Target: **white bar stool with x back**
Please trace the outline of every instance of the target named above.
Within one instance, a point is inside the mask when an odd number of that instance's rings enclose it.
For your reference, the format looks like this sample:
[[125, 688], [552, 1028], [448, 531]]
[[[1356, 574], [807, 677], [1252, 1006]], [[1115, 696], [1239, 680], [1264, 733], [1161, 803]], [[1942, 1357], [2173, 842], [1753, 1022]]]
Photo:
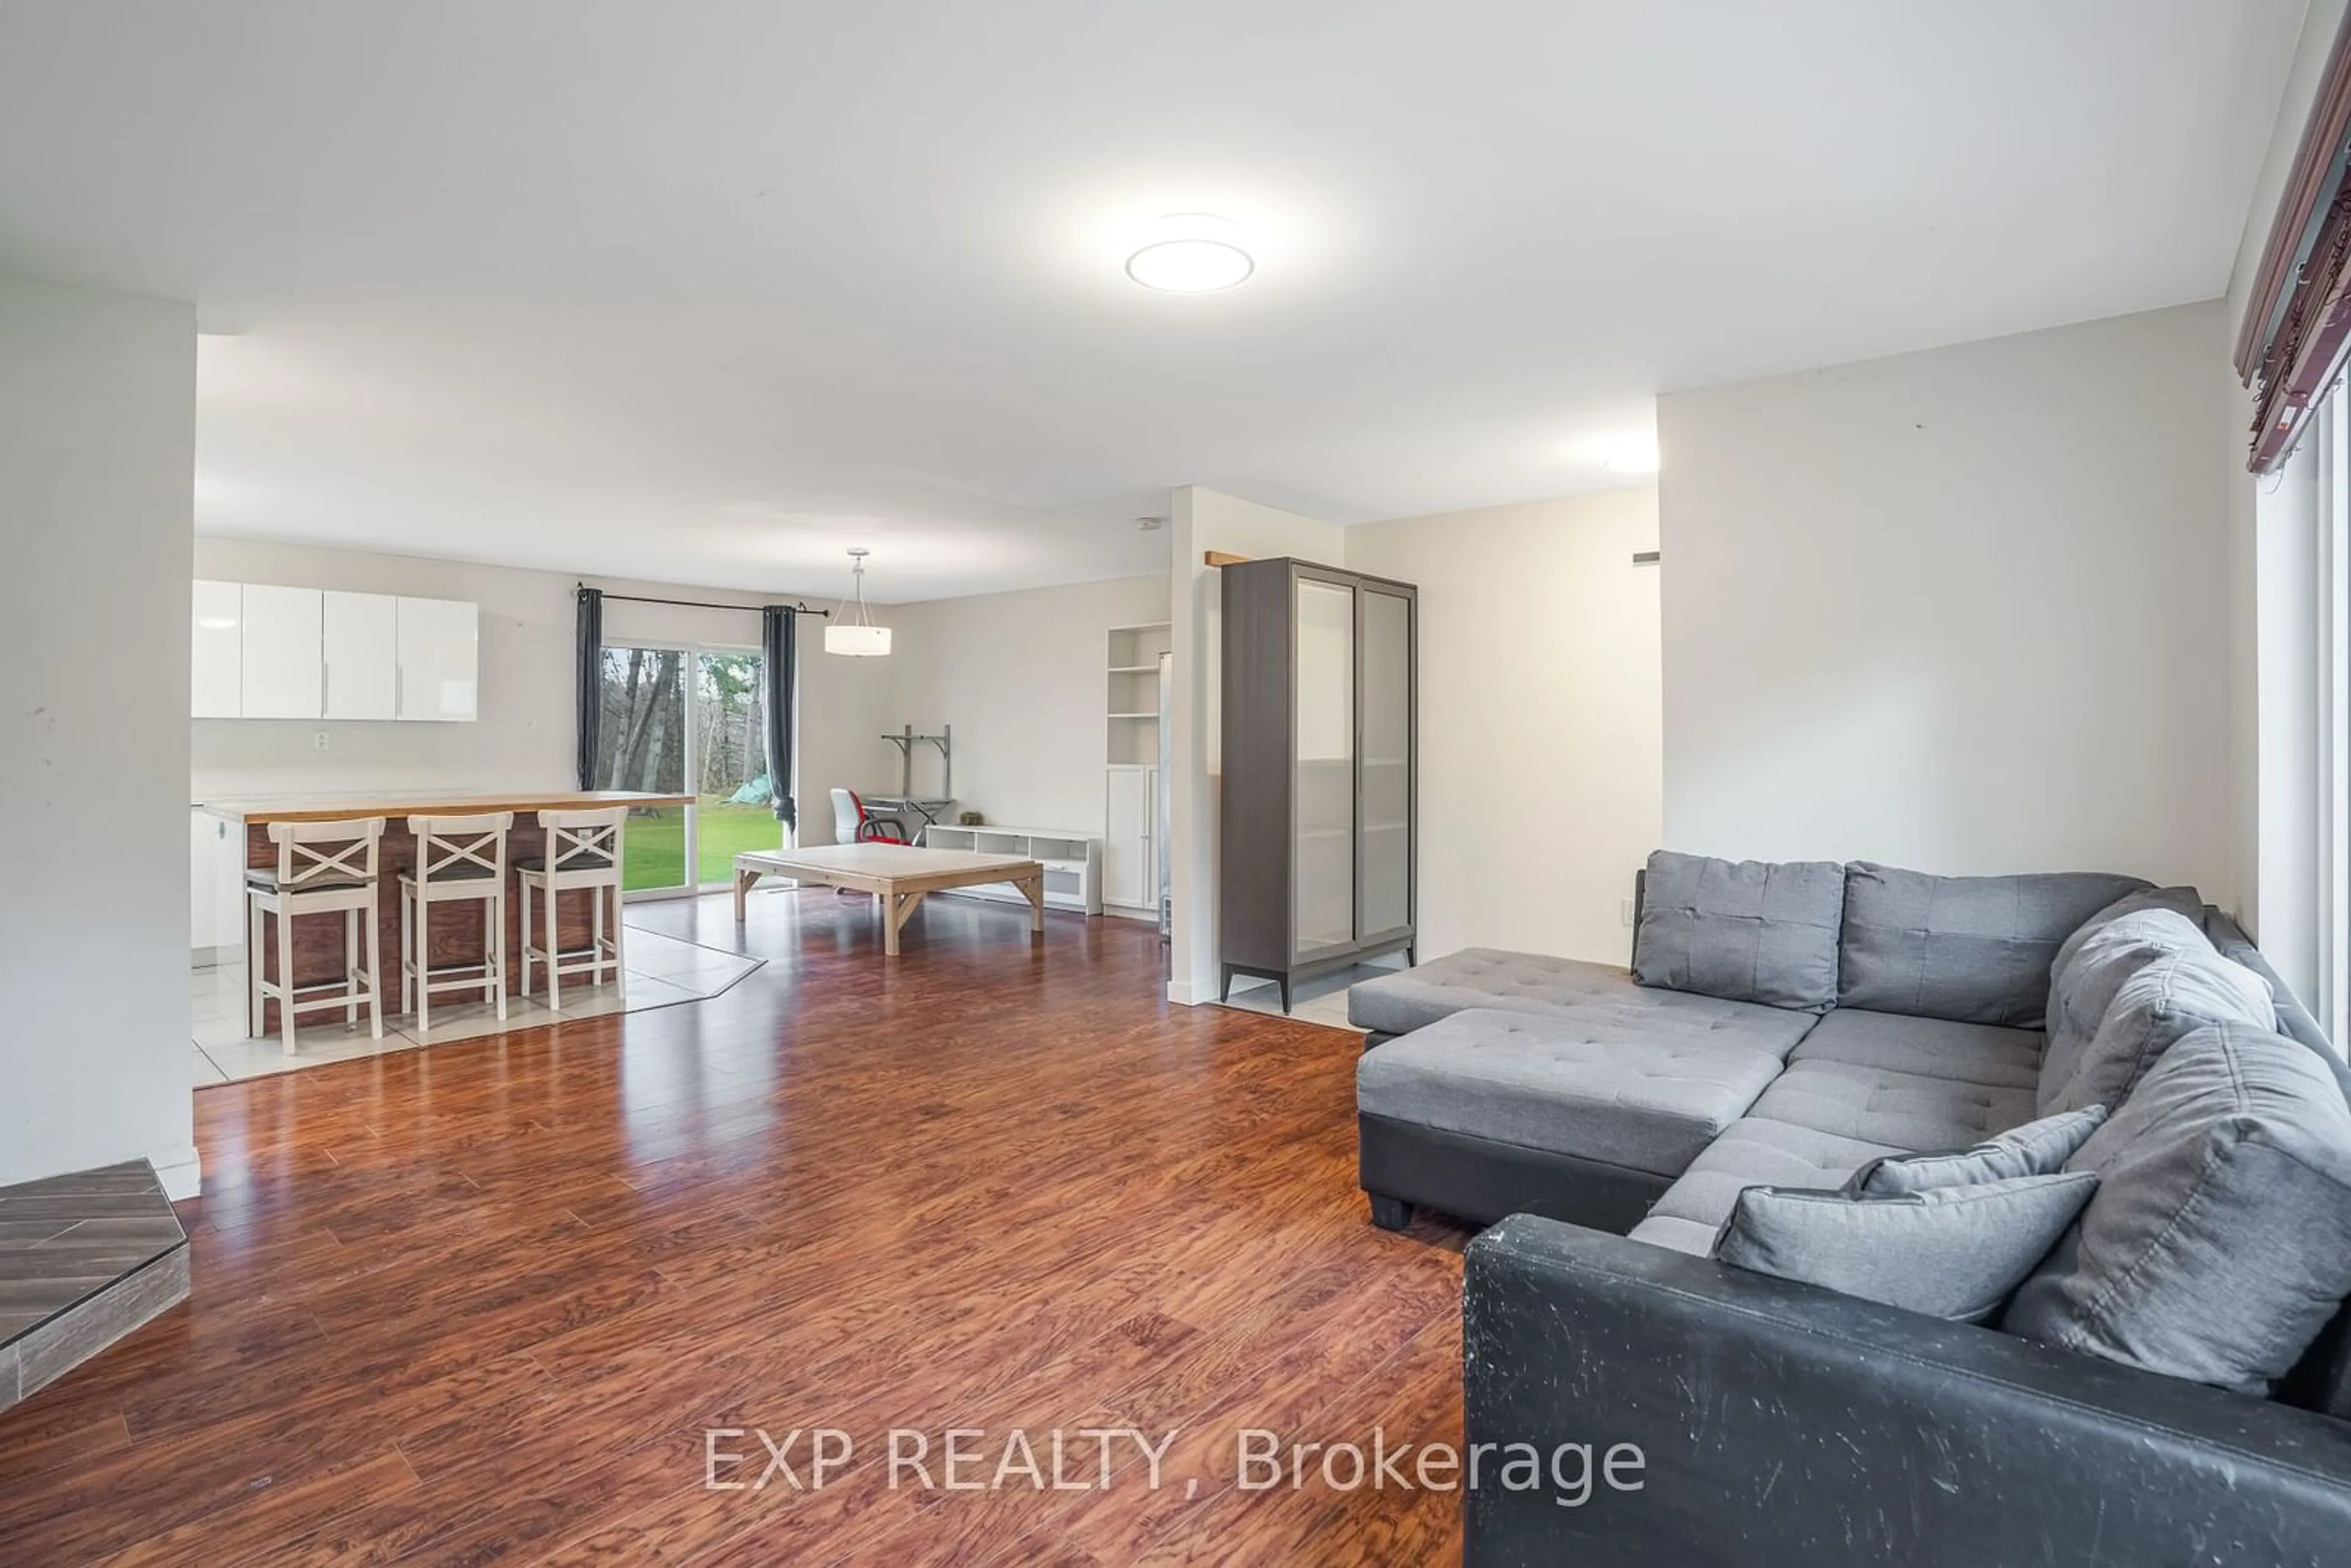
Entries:
[[[620, 996], [625, 998], [624, 937], [622, 918], [622, 843], [627, 809], [541, 811], [537, 818], [547, 837], [544, 854], [517, 862], [521, 897], [522, 992], [530, 994], [534, 959], [545, 962], [549, 1009], [559, 1012], [559, 986], [562, 976], [590, 975], [591, 984], [601, 985], [610, 967]], [[566, 956], [559, 946], [558, 893], [574, 889], [588, 889], [591, 912], [590, 946]], [[533, 891], [545, 897], [543, 946], [534, 946]], [[608, 929], [605, 906], [608, 890], [611, 905]]]
[[[277, 850], [277, 867], [248, 869], [246, 879], [248, 921], [247, 962], [253, 1030], [260, 1034], [268, 1000], [277, 1001], [285, 1054], [297, 1054], [296, 1013], [341, 1006], [348, 1024], [355, 1025], [362, 1000], [368, 1008], [373, 1039], [382, 1039], [377, 855], [386, 820], [379, 818], [271, 822], [266, 832]], [[295, 976], [292, 920], [302, 915], [341, 912], [345, 929], [345, 966], [342, 978], [297, 985]], [[267, 978], [265, 935], [275, 935], [277, 977]], [[366, 964], [360, 964], [363, 926]]]
[[[478, 990], [502, 1021], [507, 1014], [505, 961], [507, 841], [514, 817], [512, 811], [455, 816], [412, 816], [406, 821], [417, 844], [415, 866], [401, 873], [402, 1009], [408, 1011], [413, 998], [419, 1034], [429, 1031], [429, 998], [434, 990]], [[435, 904], [474, 899], [483, 904], [484, 940], [480, 960], [434, 967], [430, 960], [430, 912]]]

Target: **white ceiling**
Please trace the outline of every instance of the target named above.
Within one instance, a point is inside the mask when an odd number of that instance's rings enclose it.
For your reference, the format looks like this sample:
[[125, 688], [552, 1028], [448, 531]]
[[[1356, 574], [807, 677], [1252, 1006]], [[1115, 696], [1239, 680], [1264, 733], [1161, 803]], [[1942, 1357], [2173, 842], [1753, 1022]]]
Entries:
[[[203, 329], [198, 528], [577, 570], [797, 591], [845, 582], [844, 547], [872, 545], [874, 596], [894, 601], [1119, 575], [1163, 566], [1166, 537], [1134, 526], [1187, 481], [1348, 522], [1620, 486], [1586, 444], [1648, 425], [1654, 392], [2214, 296], [2222, 289], [2304, 7], [2301, 0], [502, 0], [323, 5], [311, 0], [9, 0], [0, 10], [0, 269], [194, 300]], [[1258, 276], [1230, 295], [1174, 298], [1136, 289], [1120, 266], [1148, 219], [1188, 209], [1225, 214], [1254, 235]]]

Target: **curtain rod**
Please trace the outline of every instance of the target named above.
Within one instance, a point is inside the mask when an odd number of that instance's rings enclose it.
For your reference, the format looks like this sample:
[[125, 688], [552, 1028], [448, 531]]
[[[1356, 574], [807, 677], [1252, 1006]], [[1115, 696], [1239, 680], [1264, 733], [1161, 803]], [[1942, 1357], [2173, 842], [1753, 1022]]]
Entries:
[[[758, 613], [770, 606], [731, 604], [639, 596], [603, 591], [602, 596], [605, 600], [686, 608], [695, 608]], [[829, 618], [831, 612], [827, 610], [811, 610], [802, 601], [773, 607], [787, 609], [794, 613]], [[586, 584], [577, 584], [578, 590], [585, 590]]]

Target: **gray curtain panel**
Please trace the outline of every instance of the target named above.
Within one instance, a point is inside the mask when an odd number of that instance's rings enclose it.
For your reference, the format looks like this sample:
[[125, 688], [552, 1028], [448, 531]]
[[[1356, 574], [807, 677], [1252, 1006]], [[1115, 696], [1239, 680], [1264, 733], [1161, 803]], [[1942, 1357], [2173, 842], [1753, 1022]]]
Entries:
[[789, 830], [796, 830], [797, 810], [793, 793], [797, 653], [796, 644], [797, 612], [788, 606], [771, 605], [763, 609], [763, 726], [775, 817]]
[[583, 585], [577, 590], [576, 631], [576, 775], [578, 788], [584, 791], [599, 788], [597, 772], [600, 757], [601, 695], [601, 591]]

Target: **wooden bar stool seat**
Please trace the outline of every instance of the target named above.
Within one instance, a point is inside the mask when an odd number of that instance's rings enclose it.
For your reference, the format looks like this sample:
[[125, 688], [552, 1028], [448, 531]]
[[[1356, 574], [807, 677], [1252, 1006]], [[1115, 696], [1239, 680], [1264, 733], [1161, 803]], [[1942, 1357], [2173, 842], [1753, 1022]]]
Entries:
[[[517, 862], [521, 900], [522, 991], [529, 995], [535, 961], [545, 964], [549, 1010], [560, 1011], [559, 988], [562, 977], [584, 975], [600, 986], [610, 969], [621, 998], [626, 995], [623, 928], [622, 919], [622, 847], [627, 808], [540, 811], [537, 819], [545, 834], [545, 854]], [[591, 914], [590, 945], [567, 953], [559, 947], [558, 894], [573, 889], [588, 890]], [[534, 893], [544, 898], [544, 946], [535, 946]], [[606, 915], [607, 895], [611, 902], [609, 926]]]
[[[430, 998], [435, 991], [478, 990], [502, 1021], [507, 1015], [504, 937], [505, 933], [507, 835], [514, 821], [512, 811], [456, 816], [411, 816], [407, 823], [417, 845], [415, 866], [400, 873], [402, 1011], [413, 1009], [420, 1034], [429, 1031]], [[434, 966], [432, 961], [429, 937], [432, 908], [436, 904], [464, 899], [481, 903], [485, 934], [479, 959]]]
[[[261, 1031], [268, 1000], [277, 1001], [285, 1054], [297, 1055], [296, 1014], [341, 1006], [348, 1024], [356, 1025], [361, 1002], [369, 1009], [372, 1038], [382, 1038], [377, 860], [385, 818], [271, 822], [266, 832], [279, 853], [277, 866], [248, 870], [245, 884], [248, 923], [247, 961], [252, 1029]], [[344, 915], [345, 965], [341, 978], [298, 986], [295, 980], [291, 921], [303, 915], [335, 913]], [[269, 978], [265, 936], [276, 936], [277, 976]]]

